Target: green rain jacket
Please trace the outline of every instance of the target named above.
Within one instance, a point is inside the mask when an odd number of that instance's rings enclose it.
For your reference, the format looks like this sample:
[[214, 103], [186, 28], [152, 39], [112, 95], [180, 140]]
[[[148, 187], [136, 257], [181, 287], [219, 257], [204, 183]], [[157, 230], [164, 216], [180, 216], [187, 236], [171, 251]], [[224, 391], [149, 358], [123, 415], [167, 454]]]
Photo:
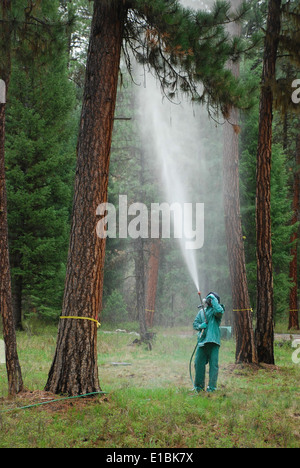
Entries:
[[201, 347], [208, 343], [214, 343], [220, 346], [221, 342], [220, 326], [223, 315], [225, 311], [224, 306], [220, 304], [214, 295], [210, 295], [212, 305], [206, 308], [205, 312], [207, 321], [207, 327], [203, 329], [203, 325], [205, 322], [205, 318], [204, 311], [200, 310], [195, 319], [193, 326], [195, 330], [199, 331], [198, 336], [198, 346]]

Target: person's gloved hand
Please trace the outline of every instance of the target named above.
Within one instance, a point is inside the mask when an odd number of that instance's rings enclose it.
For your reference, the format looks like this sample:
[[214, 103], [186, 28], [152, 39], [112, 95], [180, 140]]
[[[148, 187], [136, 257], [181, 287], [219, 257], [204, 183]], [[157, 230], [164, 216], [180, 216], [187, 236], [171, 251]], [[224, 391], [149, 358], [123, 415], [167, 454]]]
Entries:
[[209, 294], [206, 298], [207, 303], [211, 306], [216, 305], [214, 304], [218, 304], [218, 301], [214, 294]]
[[215, 295], [211, 293], [212, 294], [209, 294], [206, 298], [206, 299], [210, 298], [211, 299], [215, 298]]
[[199, 326], [199, 330], [200, 328], [202, 330], [207, 328], [207, 324], [208, 323], [204, 322]]

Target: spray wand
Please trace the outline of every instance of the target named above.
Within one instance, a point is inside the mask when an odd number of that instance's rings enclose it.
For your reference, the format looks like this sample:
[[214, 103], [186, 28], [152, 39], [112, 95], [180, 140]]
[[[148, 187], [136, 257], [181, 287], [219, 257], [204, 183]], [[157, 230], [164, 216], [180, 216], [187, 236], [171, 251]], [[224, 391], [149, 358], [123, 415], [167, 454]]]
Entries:
[[[198, 347], [198, 341], [195, 347], [190, 360], [189, 367], [190, 376], [193, 386], [194, 390], [196, 390], [195, 387], [194, 381], [192, 375], [192, 364], [193, 358], [195, 354]], [[202, 309], [204, 314], [205, 321], [207, 324], [207, 321], [204, 304], [202, 298], [201, 292], [199, 291], [198, 290], [198, 295], [200, 299], [200, 304], [198, 307], [198, 309]], [[201, 337], [204, 331], [204, 329], [203, 328], [201, 335]]]
[[200, 306], [199, 304], [198, 309], [202, 309], [204, 314], [205, 322], [208, 323], [207, 320], [205, 309], [205, 308], [202, 298], [201, 292], [199, 290], [198, 295], [200, 299]]
[[202, 296], [200, 291], [198, 291], [198, 295], [200, 299], [200, 303], [201, 302], [199, 306], [198, 307], [199, 309], [205, 307], [203, 305]]

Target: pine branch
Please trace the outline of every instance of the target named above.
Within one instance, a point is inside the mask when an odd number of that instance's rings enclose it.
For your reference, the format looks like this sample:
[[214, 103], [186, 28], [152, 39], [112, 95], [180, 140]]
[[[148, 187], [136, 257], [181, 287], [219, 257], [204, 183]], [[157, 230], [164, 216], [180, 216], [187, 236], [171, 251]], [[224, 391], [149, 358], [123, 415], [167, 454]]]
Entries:
[[[236, 61], [255, 48], [259, 41], [231, 39], [224, 27], [234, 21], [243, 21], [250, 7], [245, 3], [234, 15], [230, 11], [230, 3], [218, 0], [211, 12], [199, 11], [183, 8], [177, 0], [155, 1], [150, 3], [143, 0], [134, 0], [125, 27], [125, 43], [123, 47], [126, 63], [131, 71], [130, 52], [144, 66], [152, 68], [160, 83], [163, 94], [169, 99], [174, 99], [179, 92], [191, 94], [192, 99], [202, 102], [206, 102], [215, 109], [221, 108], [224, 113], [230, 104], [238, 107], [247, 108], [244, 90], [238, 81], [225, 69], [225, 65], [229, 60]], [[203, 90], [199, 92], [199, 83], [203, 84]]]

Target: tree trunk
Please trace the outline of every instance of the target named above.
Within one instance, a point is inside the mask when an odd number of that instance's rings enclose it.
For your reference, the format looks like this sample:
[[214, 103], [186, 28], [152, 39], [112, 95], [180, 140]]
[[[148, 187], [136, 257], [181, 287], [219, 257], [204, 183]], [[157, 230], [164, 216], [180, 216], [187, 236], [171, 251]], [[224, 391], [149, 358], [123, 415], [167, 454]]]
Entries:
[[0, 104], [0, 273], [1, 288], [0, 293], [0, 307], [3, 325], [3, 333], [5, 345], [6, 357], [6, 364], [8, 380], [8, 391], [10, 395], [15, 395], [23, 390], [23, 384], [21, 371], [17, 351], [16, 336], [12, 302], [11, 282], [9, 256], [8, 235], [7, 212], [7, 200], [6, 193], [4, 149], [5, 135], [5, 104]]
[[[290, 277], [294, 284], [290, 292], [290, 299], [289, 303], [290, 307], [289, 316], [289, 329], [295, 329], [299, 330], [299, 321], [298, 298], [298, 274], [297, 270], [298, 262], [298, 241], [299, 227], [292, 235], [291, 242], [293, 243], [291, 251], [292, 260], [290, 264]], [[300, 134], [298, 134], [296, 146], [296, 166], [294, 178], [293, 212], [292, 225], [296, 224], [299, 219], [299, 208], [300, 180]]]
[[231, 282], [234, 324], [234, 328], [236, 337], [236, 361], [240, 362], [253, 363], [257, 362], [252, 321], [252, 313], [249, 296], [245, 261], [245, 257], [240, 210], [239, 185], [239, 150], [238, 135], [235, 130], [238, 125], [238, 110], [232, 109], [230, 113], [230, 123], [226, 123], [224, 131], [224, 150], [223, 161], [224, 183], [224, 201], [225, 223], [226, 238]]
[[271, 173], [272, 139], [273, 101], [272, 85], [276, 77], [276, 63], [281, 25], [281, 0], [269, 0], [268, 17], [267, 24], [260, 103], [259, 139], [258, 141], [257, 164], [256, 214], [257, 250], [257, 325], [255, 337], [259, 362], [274, 364], [274, 334], [273, 311], [273, 279], [271, 225]]
[[150, 256], [148, 264], [148, 272], [146, 294], [146, 323], [149, 328], [153, 326], [155, 311], [156, 296], [158, 279], [159, 265], [160, 243], [161, 243], [160, 239], [152, 240], [150, 250]]
[[[240, 362], [253, 363], [257, 362], [252, 321], [252, 312], [250, 304], [246, 271], [244, 244], [243, 240], [240, 207], [239, 180], [239, 111], [233, 107], [229, 112], [228, 120], [225, 124], [224, 129], [223, 166], [223, 175], [224, 185], [223, 189], [226, 239], [230, 271], [234, 322], [234, 327], [236, 338], [236, 361]], [[239, 24], [233, 23], [229, 29], [232, 36], [240, 36], [241, 32], [241, 28]], [[228, 65], [235, 77], [239, 77], [239, 63], [231, 63]], [[242, 3], [238, 0], [232, 3], [232, 6], [235, 10]]]
[[[8, 236], [7, 207], [7, 199], [5, 173], [5, 125], [6, 103], [7, 90], [9, 85], [11, 64], [10, 59], [10, 39], [11, 33], [10, 28], [10, 24], [7, 20], [2, 26], [1, 31], [1, 40], [5, 45], [1, 51], [1, 55], [0, 79], [2, 80], [1, 87], [5, 86], [4, 93], [4, 102], [0, 102], [0, 309], [2, 317], [4, 342], [5, 342], [6, 364], [8, 380], [8, 389], [9, 395], [15, 395], [23, 390], [23, 381], [18, 357], [17, 348], [15, 326], [13, 313], [11, 283]], [[10, 0], [7, 0], [2, 7], [3, 20], [7, 19], [7, 14], [11, 6]]]
[[[97, 220], [96, 211], [99, 204], [107, 202], [107, 194], [111, 141], [116, 98], [120, 57], [126, 8], [120, 0], [95, 0], [90, 42], [88, 54], [85, 89], [77, 152], [77, 162], [71, 234], [67, 270], [62, 316], [74, 316], [85, 317], [97, 320], [102, 304], [103, 281], [105, 253], [105, 239], [98, 238], [96, 231]], [[83, 394], [100, 390], [97, 361], [97, 325], [94, 321], [66, 318], [60, 320], [56, 351], [45, 389], [56, 394], [65, 393], [71, 395]]]
[[135, 268], [136, 284], [137, 306], [138, 316], [140, 328], [140, 335], [142, 341], [147, 341], [147, 329], [145, 309], [145, 273], [144, 250], [144, 240], [141, 236], [135, 240], [136, 248]]

